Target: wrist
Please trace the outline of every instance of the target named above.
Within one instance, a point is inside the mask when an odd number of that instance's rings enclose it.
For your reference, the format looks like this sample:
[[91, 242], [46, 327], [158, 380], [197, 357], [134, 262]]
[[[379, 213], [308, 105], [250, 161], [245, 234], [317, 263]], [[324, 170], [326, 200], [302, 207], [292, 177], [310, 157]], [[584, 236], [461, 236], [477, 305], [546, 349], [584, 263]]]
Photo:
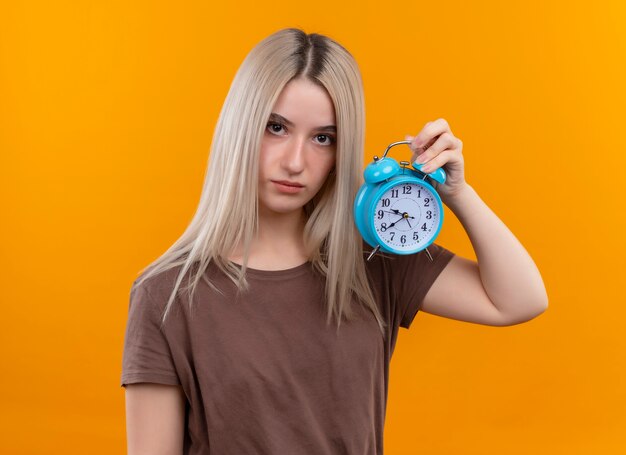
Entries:
[[448, 206], [451, 210], [455, 211], [458, 207], [462, 207], [468, 200], [477, 195], [476, 191], [467, 183], [465, 183], [455, 191], [451, 193], [446, 194], [446, 197], [442, 199], [446, 206]]

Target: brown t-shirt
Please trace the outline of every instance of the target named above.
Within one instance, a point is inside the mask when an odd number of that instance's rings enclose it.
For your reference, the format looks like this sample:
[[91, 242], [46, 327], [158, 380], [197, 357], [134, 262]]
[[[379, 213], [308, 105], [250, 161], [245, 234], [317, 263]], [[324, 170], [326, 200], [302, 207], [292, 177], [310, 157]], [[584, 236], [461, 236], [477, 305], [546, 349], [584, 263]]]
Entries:
[[207, 276], [223, 294], [216, 291], [200, 280], [190, 312], [186, 298], [176, 300], [163, 329], [159, 329], [160, 315], [166, 304], [179, 268], [174, 268], [131, 289], [122, 365], [121, 385], [143, 382], [182, 385], [187, 400], [183, 455], [287, 454], [292, 455], [379, 455], [383, 453], [383, 432], [388, 388], [389, 366], [399, 327], [409, 328], [429, 288], [454, 254], [436, 243], [429, 246], [434, 262], [423, 252], [407, 256], [376, 255], [366, 266], [372, 289], [383, 316], [389, 324], [385, 341], [372, 312], [353, 302], [361, 318], [352, 322], [343, 321], [337, 333], [335, 320], [327, 327], [323, 280], [308, 263], [287, 270], [271, 271], [248, 269], [249, 291], [237, 295], [235, 285], [214, 266], [208, 267]]

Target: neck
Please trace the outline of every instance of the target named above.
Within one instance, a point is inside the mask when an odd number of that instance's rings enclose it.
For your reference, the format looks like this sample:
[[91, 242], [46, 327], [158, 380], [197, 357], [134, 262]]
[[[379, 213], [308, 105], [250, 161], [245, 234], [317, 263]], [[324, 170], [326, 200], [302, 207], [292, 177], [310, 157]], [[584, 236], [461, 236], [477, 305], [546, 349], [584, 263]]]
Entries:
[[[306, 222], [303, 211], [286, 214], [269, 213], [259, 208], [259, 229], [251, 244], [248, 266], [252, 268], [264, 270], [280, 270], [295, 267], [307, 261], [307, 256], [304, 246], [304, 229]], [[240, 265], [243, 261], [243, 250], [239, 247], [235, 254], [228, 259]]]

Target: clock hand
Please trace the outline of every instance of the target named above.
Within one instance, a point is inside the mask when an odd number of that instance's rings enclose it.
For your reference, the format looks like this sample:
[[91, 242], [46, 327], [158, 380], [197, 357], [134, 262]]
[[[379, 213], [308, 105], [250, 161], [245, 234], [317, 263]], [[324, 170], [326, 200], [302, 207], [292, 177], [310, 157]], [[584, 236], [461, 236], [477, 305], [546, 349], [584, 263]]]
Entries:
[[401, 215], [405, 218], [410, 218], [414, 219], [416, 217], [410, 216], [409, 216], [407, 212], [405, 212], [401, 213], [399, 210], [395, 209], [391, 209], [392, 212], [396, 214]]
[[[407, 216], [406, 220], [410, 228], [412, 229], [412, 227], [410, 223], [408, 218], [410, 218], [408, 217]], [[413, 217], [409, 217], [411, 218], [413, 218]]]
[[395, 226], [395, 224], [403, 219], [405, 217], [402, 217], [400, 218], [394, 222], [389, 225], [385, 230], [386, 230], [394, 226]]

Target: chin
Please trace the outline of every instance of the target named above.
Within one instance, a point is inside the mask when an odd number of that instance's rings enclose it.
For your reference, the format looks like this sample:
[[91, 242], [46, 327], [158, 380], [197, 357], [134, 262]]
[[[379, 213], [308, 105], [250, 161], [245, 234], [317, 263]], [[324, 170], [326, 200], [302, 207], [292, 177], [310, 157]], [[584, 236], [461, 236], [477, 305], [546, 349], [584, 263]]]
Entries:
[[304, 207], [304, 204], [297, 204], [283, 205], [276, 204], [272, 205], [265, 205], [264, 207], [266, 212], [271, 213], [285, 215], [293, 213], [302, 211]]
[[260, 208], [267, 213], [271, 213], [284, 215], [296, 212], [302, 211], [304, 207], [309, 200], [305, 198], [299, 198], [289, 201], [260, 201]]

